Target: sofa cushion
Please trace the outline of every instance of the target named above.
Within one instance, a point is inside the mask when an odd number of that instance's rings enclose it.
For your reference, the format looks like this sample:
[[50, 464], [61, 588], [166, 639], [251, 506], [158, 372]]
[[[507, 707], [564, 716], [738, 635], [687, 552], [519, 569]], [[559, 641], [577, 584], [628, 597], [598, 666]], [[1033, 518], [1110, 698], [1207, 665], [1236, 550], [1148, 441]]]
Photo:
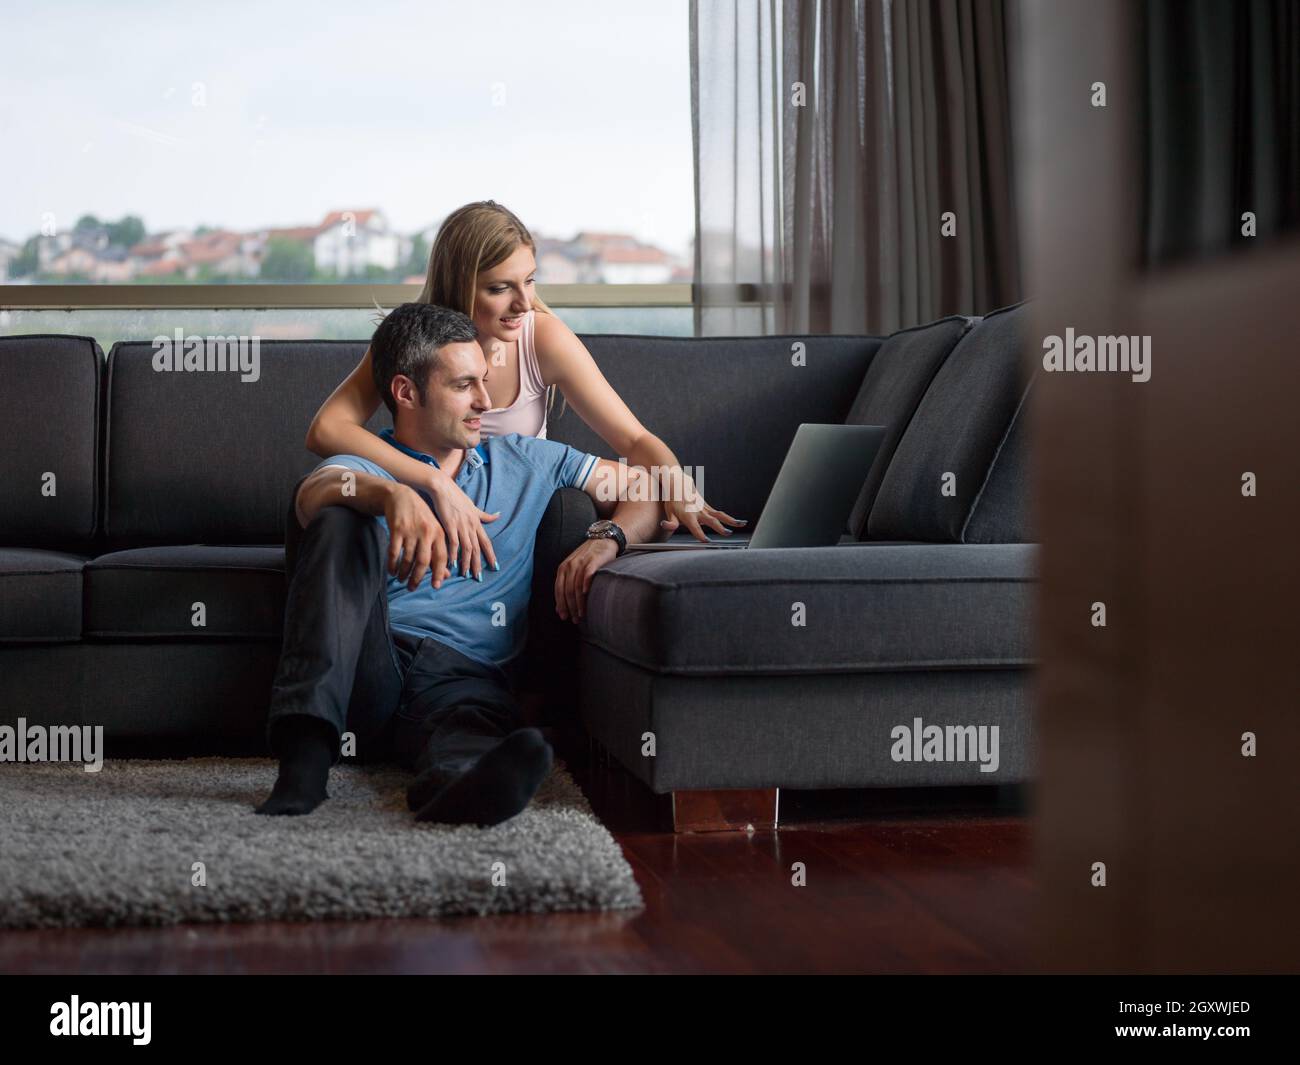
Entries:
[[96, 522], [99, 388], [103, 355], [96, 341], [86, 337], [55, 335], [21, 335], [0, 338], [0, 422], [4, 427], [6, 445], [0, 453], [0, 544], [80, 549], [93, 537]]
[[[203, 540], [234, 544], [283, 543], [289, 497], [297, 481], [320, 460], [303, 445], [307, 430], [319, 406], [359, 361], [367, 347], [365, 341], [260, 341], [255, 381], [231, 370], [155, 370], [152, 342], [117, 343], [109, 353], [106, 390], [107, 454], [105, 531], [113, 548], [149, 543], [185, 544]], [[392, 424], [382, 403], [368, 425], [374, 431]]]
[[[590, 334], [581, 337], [605, 377], [645, 427], [669, 445], [683, 465], [704, 469], [698, 484], [708, 503], [754, 526], [800, 423], [843, 423], [881, 340], [875, 337], [817, 335], [729, 338], [681, 338]], [[571, 408], [562, 414], [558, 399], [548, 422], [548, 437], [609, 459], [620, 458]]]
[[285, 596], [284, 553], [282, 547], [194, 545], [123, 550], [99, 556], [86, 564], [86, 635], [107, 638], [225, 637], [281, 639]]
[[886, 339], [873, 359], [846, 420], [847, 424], [884, 426], [886, 431], [850, 517], [848, 531], [855, 539], [865, 537], [867, 518], [888, 465], [921, 400], [939, 368], [976, 319], [954, 316], [933, 323], [897, 332]]
[[1030, 503], [1031, 482], [1028, 459], [1029, 415], [1028, 411], [1033, 383], [1033, 378], [1022, 396], [1021, 402], [995, 454], [986, 477], [973, 505], [961, 538], [965, 543], [1020, 543], [1037, 541], [1037, 537], [1031, 526], [1032, 507]]
[[35, 642], [80, 640], [82, 633], [82, 570], [87, 560], [83, 556], [51, 551], [20, 548], [0, 548], [0, 642]]
[[867, 533], [871, 539], [904, 539], [934, 542], [960, 542], [973, 506], [1021, 400], [1027, 380], [1021, 366], [1027, 307], [1022, 304], [989, 314], [965, 334], [934, 377], [887, 468], [868, 518]]
[[593, 579], [583, 628], [585, 641], [641, 668], [674, 674], [860, 672], [897, 670], [1023, 666], [1031, 663], [1029, 611], [1034, 579], [1035, 545], [887, 545], [860, 543], [818, 548], [724, 550], [628, 554], [599, 570]]

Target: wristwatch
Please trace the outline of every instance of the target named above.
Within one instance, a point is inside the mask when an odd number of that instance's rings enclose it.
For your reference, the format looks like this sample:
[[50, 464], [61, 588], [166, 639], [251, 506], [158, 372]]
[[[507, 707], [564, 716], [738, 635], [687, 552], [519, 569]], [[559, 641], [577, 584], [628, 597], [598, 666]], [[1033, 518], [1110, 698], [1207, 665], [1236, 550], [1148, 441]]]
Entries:
[[621, 556], [627, 549], [626, 537], [623, 531], [617, 524], [610, 520], [604, 519], [595, 522], [589, 526], [586, 535], [586, 539], [611, 539], [616, 541], [618, 550], [616, 557]]

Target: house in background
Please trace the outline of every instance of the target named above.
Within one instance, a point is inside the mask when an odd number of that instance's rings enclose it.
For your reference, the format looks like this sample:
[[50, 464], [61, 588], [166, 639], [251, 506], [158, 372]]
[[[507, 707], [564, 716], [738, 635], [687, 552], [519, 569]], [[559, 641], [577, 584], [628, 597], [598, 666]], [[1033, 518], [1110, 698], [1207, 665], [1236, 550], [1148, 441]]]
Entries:
[[78, 244], [71, 244], [64, 249], [57, 252], [44, 263], [44, 270], [48, 273], [65, 277], [72, 276], [90, 277], [98, 260], [93, 248]]
[[570, 243], [574, 253], [579, 256], [593, 259], [598, 265], [598, 276], [593, 280], [606, 283], [624, 283], [657, 284], [668, 282], [677, 263], [673, 256], [657, 247], [645, 244], [629, 234], [583, 231], [577, 234]]
[[340, 276], [364, 273], [369, 266], [393, 271], [403, 259], [403, 243], [409, 253], [410, 241], [391, 231], [386, 216], [377, 209], [331, 211], [316, 229], [312, 244], [317, 271], [330, 271]]
[[103, 225], [92, 225], [38, 237], [36, 246], [38, 270], [43, 273], [69, 278], [82, 278], [96, 282], [127, 282], [135, 275], [128, 248], [112, 243], [109, 228]]
[[56, 255], [48, 264], [47, 271], [51, 274], [73, 278], [83, 278], [92, 282], [119, 283], [129, 281], [135, 274], [126, 249], [120, 246], [110, 246], [99, 249], [75, 243], [66, 250]]
[[134, 275], [134, 269], [129, 257], [128, 249], [120, 245], [111, 245], [98, 253], [89, 274], [90, 279], [97, 283], [128, 283]]
[[216, 229], [202, 234], [180, 244], [178, 251], [187, 278], [196, 279], [206, 266], [208, 274], [221, 277], [238, 278], [255, 278], [259, 271], [261, 245], [255, 238], [227, 230]]
[[537, 272], [539, 282], [546, 284], [563, 284], [594, 283], [599, 280], [600, 269], [598, 260], [595, 255], [584, 252], [574, 246], [573, 242], [535, 235]]
[[535, 235], [539, 282], [546, 284], [597, 284], [602, 283], [661, 284], [683, 279], [689, 281], [693, 271], [689, 263], [654, 245], [646, 244], [629, 234], [582, 231], [567, 241]]
[[614, 284], [663, 284], [670, 281], [676, 267], [673, 257], [661, 249], [649, 245], [629, 248], [611, 248], [603, 254], [601, 281]]
[[[176, 229], [151, 234], [128, 248], [114, 246], [107, 226], [89, 226], [37, 239], [37, 273], [96, 282], [154, 281], [179, 275], [188, 280], [302, 280], [359, 277], [407, 271], [399, 280], [422, 285], [427, 252], [435, 242], [440, 222], [407, 236], [393, 230], [383, 210], [371, 208], [331, 211], [316, 225], [263, 228], [242, 233], [226, 229]], [[684, 258], [626, 233], [583, 231], [566, 240], [534, 233], [539, 284], [657, 284], [691, 281], [694, 272], [690, 255]], [[5, 242], [9, 248], [0, 278], [7, 276], [8, 263], [21, 254], [21, 246]], [[281, 246], [274, 266], [267, 267], [273, 243]], [[419, 271], [411, 259], [417, 248], [423, 248]]]
[[147, 237], [130, 248], [128, 253], [134, 277], [152, 279], [169, 276], [182, 271], [185, 265], [183, 246], [193, 239], [193, 232], [189, 230], [172, 230], [158, 233]]
[[107, 247], [107, 234], [101, 231], [77, 231], [66, 230], [47, 235], [41, 235], [37, 241], [37, 268], [39, 272], [51, 272], [51, 265], [55, 259], [77, 246], [91, 250], [102, 240], [102, 245]]

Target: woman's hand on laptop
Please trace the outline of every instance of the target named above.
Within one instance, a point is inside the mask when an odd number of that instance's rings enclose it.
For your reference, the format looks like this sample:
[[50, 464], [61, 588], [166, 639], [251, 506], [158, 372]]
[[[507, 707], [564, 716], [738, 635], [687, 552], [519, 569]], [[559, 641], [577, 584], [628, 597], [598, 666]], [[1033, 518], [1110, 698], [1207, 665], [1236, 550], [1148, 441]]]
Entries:
[[731, 536], [731, 529], [724, 527], [724, 521], [738, 528], [747, 524], [746, 520], [737, 519], [722, 511], [707, 504], [691, 477], [678, 467], [661, 477], [660, 498], [663, 502], [664, 518], [659, 525], [670, 534], [683, 525], [698, 541], [707, 542], [708, 538], [700, 526], [705, 525], [724, 536]]
[[484, 567], [499, 569], [490, 538], [482, 523], [496, 521], [499, 515], [480, 510], [451, 478], [441, 470], [431, 467], [430, 491], [438, 517], [446, 533], [450, 558], [454, 563], [460, 555], [460, 574], [479, 580]]

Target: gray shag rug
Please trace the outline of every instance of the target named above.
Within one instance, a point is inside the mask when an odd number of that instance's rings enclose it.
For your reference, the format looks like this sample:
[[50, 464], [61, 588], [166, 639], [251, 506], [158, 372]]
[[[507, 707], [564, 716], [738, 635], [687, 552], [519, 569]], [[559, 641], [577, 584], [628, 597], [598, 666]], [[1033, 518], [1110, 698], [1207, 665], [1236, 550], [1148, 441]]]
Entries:
[[274, 784], [278, 763], [264, 759], [207, 757], [178, 760], [106, 760], [98, 773], [86, 773], [81, 763], [0, 763], [0, 926], [13, 928], [160, 925], [194, 922], [304, 921], [634, 909], [644, 902], [627, 860], [559, 759], [527, 809], [504, 823], [487, 828], [415, 822], [405, 800], [411, 774], [395, 766], [337, 765], [330, 770], [327, 800], [308, 816], [272, 817], [254, 813]]

